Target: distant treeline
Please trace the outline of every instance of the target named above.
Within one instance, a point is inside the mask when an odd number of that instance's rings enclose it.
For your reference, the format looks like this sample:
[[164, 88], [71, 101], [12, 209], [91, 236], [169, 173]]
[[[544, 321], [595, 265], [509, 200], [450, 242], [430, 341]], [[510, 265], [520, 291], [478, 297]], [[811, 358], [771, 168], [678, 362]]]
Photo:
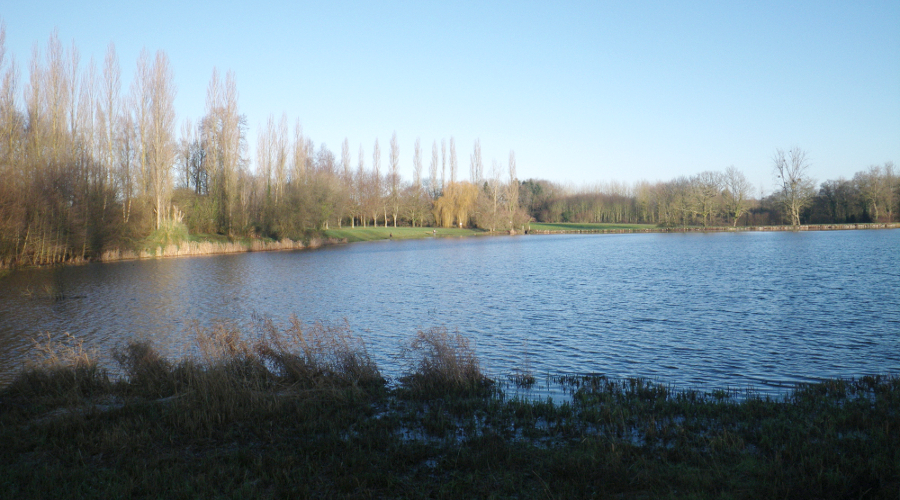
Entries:
[[[790, 200], [785, 188], [763, 197], [751, 195], [751, 187], [741, 172], [731, 167], [722, 172], [705, 172], [689, 177], [681, 176], [667, 182], [640, 182], [630, 185], [612, 182], [607, 184], [572, 189], [544, 180], [528, 180], [522, 183], [520, 202], [530, 216], [541, 222], [614, 223], [640, 223], [655, 224], [665, 227], [690, 226], [766, 226], [792, 223]], [[797, 189], [798, 224], [827, 224], [889, 222], [897, 221], [900, 201], [900, 181], [892, 162], [879, 166], [873, 166], [857, 173], [850, 179], [826, 180], [816, 190], [811, 179], [807, 178], [805, 189]]]
[[[381, 146], [376, 138], [370, 153], [360, 144], [355, 164], [351, 164], [350, 144], [344, 139], [339, 158], [327, 147], [305, 136], [299, 123], [289, 128], [287, 117], [271, 118], [257, 136], [256, 159], [248, 158], [247, 118], [240, 112], [234, 74], [211, 73], [204, 116], [176, 125], [174, 77], [166, 53], [141, 52], [132, 81], [125, 92], [115, 48], [111, 43], [100, 69], [92, 60], [83, 65], [76, 46], [65, 47], [54, 32], [43, 49], [34, 48], [25, 79], [15, 61], [4, 52], [5, 27], [0, 22], [0, 267], [92, 259], [109, 252], [138, 251], [151, 246], [176, 243], [190, 234], [224, 235], [231, 239], [305, 239], [327, 227], [381, 225], [478, 227], [493, 231], [520, 229], [531, 220], [554, 222], [640, 222], [663, 225], [768, 224], [791, 222], [783, 193], [753, 200], [746, 178], [734, 168], [661, 183], [615, 184], [572, 190], [545, 180], [518, 180], [514, 151], [505, 164], [494, 160], [488, 170], [483, 165], [480, 142], [476, 140], [469, 158], [468, 180], [462, 180], [455, 139], [432, 141], [430, 158], [417, 138], [412, 155], [414, 178], [408, 182], [399, 176], [400, 152], [396, 133], [387, 145], [387, 163], [382, 165]], [[898, 191], [892, 163], [857, 174], [853, 179], [824, 182], [819, 193], [798, 205], [803, 222], [859, 222], [894, 219]]]

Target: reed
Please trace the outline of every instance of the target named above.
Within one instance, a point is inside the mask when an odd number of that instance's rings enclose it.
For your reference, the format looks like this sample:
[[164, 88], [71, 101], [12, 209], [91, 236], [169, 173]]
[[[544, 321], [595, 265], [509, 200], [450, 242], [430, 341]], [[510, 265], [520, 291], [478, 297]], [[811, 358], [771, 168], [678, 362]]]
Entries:
[[132, 389], [134, 393], [150, 397], [166, 397], [176, 393], [179, 388], [176, 377], [173, 377], [173, 363], [161, 356], [148, 340], [136, 340], [128, 342], [125, 346], [114, 349], [112, 357], [118, 364], [125, 379], [119, 383], [127, 389]]
[[285, 329], [278, 329], [270, 319], [262, 323], [263, 336], [256, 346], [256, 351], [283, 380], [300, 384], [305, 388], [328, 387], [382, 387], [385, 381], [366, 349], [363, 340], [352, 332], [348, 324], [328, 325], [318, 322], [306, 326], [293, 315]]
[[406, 364], [407, 374], [400, 378], [401, 383], [415, 395], [427, 397], [439, 397], [446, 394], [475, 393], [489, 392], [493, 382], [483, 374], [479, 361], [469, 340], [459, 332], [451, 333], [444, 327], [434, 327], [418, 331], [410, 343], [403, 348], [400, 357]]
[[42, 405], [56, 406], [81, 402], [83, 398], [108, 390], [110, 383], [108, 372], [99, 366], [96, 352], [84, 347], [83, 341], [66, 332], [59, 338], [54, 338], [48, 333], [33, 341], [31, 356], [26, 362], [22, 371], [5, 390], [16, 398], [40, 403]]

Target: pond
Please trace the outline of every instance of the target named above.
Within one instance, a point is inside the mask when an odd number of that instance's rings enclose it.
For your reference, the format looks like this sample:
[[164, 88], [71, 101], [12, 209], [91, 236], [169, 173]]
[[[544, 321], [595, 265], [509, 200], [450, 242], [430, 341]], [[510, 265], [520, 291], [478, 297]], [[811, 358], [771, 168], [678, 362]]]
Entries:
[[0, 279], [0, 382], [7, 382], [23, 365], [36, 338], [47, 333], [56, 338], [68, 332], [99, 351], [108, 366], [108, 352], [132, 337], [149, 338], [168, 356], [183, 356], [195, 347], [186, 332], [193, 321], [205, 326], [221, 319], [249, 323], [260, 317], [284, 323], [293, 315], [307, 322], [345, 323], [362, 338], [384, 375], [400, 376], [397, 354], [418, 330], [441, 325], [470, 337], [489, 375], [502, 377], [526, 366], [536, 375], [596, 373], [616, 377], [644, 377], [683, 387], [752, 389], [766, 392], [824, 378], [900, 372], [900, 230], [854, 231], [519, 236], [372, 242], [329, 247], [312, 251], [255, 253], [138, 261], [15, 271]]

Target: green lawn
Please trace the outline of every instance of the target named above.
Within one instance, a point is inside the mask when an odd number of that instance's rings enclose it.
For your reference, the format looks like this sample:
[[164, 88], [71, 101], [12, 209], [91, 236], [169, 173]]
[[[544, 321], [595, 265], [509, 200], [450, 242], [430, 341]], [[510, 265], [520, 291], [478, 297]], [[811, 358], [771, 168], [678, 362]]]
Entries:
[[338, 229], [331, 229], [324, 231], [325, 236], [340, 239], [346, 238], [348, 242], [369, 241], [387, 239], [414, 239], [436, 237], [453, 237], [470, 236], [484, 233], [484, 231], [477, 229], [438, 228], [424, 227], [361, 227], [351, 228], [346, 227]]
[[622, 224], [600, 223], [530, 223], [531, 230], [542, 231], [596, 231], [619, 230], [632, 230], [655, 229], [658, 227], [652, 224]]

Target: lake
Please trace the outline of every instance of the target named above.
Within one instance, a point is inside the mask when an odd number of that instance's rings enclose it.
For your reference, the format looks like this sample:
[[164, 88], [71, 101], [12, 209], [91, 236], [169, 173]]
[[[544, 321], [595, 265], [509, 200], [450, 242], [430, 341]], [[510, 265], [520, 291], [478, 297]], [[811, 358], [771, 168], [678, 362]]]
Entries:
[[517, 236], [372, 242], [328, 247], [312, 251], [254, 253], [125, 262], [15, 271], [0, 279], [0, 382], [7, 382], [23, 364], [36, 338], [46, 332], [57, 338], [68, 331], [102, 354], [106, 366], [110, 349], [133, 337], [150, 338], [168, 356], [183, 356], [195, 347], [185, 331], [194, 319], [204, 326], [223, 319], [248, 323], [263, 316], [284, 323], [293, 314], [304, 321], [345, 322], [362, 338], [384, 374], [395, 378], [401, 371], [396, 356], [417, 330], [441, 325], [471, 337], [488, 374], [501, 377], [528, 365], [538, 379], [545, 374], [599, 373], [614, 377], [644, 377], [684, 387], [752, 389], [776, 393], [794, 384], [825, 378], [900, 373], [900, 230]]

